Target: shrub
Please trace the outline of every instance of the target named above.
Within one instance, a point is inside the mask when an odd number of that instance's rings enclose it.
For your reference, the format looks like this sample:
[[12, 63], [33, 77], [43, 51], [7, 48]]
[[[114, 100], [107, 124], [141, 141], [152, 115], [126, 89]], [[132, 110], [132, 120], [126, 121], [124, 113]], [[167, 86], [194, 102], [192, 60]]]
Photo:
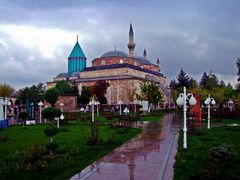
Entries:
[[61, 115], [61, 110], [58, 109], [53, 107], [47, 107], [49, 108], [45, 108], [42, 112], [43, 119], [44, 118], [51, 120], [52, 120], [56, 117], [60, 117]]
[[56, 152], [57, 147], [58, 149], [58, 144], [55, 142], [49, 142], [45, 147], [48, 152], [50, 152], [50, 156], [51, 155]]
[[[47, 127], [44, 131], [44, 134], [49, 137], [51, 138], [56, 135], [59, 131], [59, 129], [58, 128], [54, 126], [49, 126], [51, 127]], [[52, 141], [53, 140], [49, 141], [52, 142]]]
[[23, 126], [25, 125], [25, 122], [28, 116], [28, 113], [26, 112], [20, 112], [18, 116], [20, 120], [21, 118]]
[[87, 145], [96, 145], [99, 141], [99, 128], [97, 124], [96, 123], [98, 122], [90, 122], [90, 134], [87, 138], [87, 142], [86, 140]]
[[210, 159], [214, 162], [219, 163], [229, 161], [233, 161], [231, 160], [235, 159], [236, 155], [232, 147], [230, 146], [232, 145], [224, 144], [220, 145], [222, 146], [212, 147], [209, 151]]
[[8, 140], [8, 137], [6, 136], [0, 136], [0, 142], [4, 142]]

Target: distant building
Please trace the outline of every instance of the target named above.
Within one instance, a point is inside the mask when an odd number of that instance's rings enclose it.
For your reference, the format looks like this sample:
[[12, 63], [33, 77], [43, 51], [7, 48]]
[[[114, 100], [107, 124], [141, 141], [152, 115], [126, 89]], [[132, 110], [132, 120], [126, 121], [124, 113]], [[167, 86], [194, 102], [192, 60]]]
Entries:
[[66, 80], [71, 83], [77, 84], [80, 94], [83, 86], [92, 86], [99, 80], [103, 80], [107, 81], [110, 85], [107, 90], [106, 98], [108, 104], [117, 104], [120, 100], [124, 102], [129, 103], [128, 92], [133, 90], [133, 89], [137, 88], [137, 92], [140, 92], [140, 83], [144, 81], [151, 81], [158, 84], [164, 96], [164, 101], [168, 103], [171, 101], [171, 96], [166, 84], [166, 77], [160, 72], [159, 59], [156, 60], [156, 64], [152, 64], [148, 59], [147, 52], [144, 48], [143, 56], [136, 56], [135, 53], [134, 33], [133, 31], [132, 24], [130, 24], [129, 35], [129, 42], [127, 45], [129, 50], [128, 54], [122, 51], [115, 50], [106, 52], [100, 57], [96, 58], [92, 61], [92, 67], [86, 67], [86, 58], [79, 44], [78, 39], [68, 59], [68, 73], [61, 73], [54, 77], [52, 82], [47, 82], [47, 87], [54, 87], [57, 81]]

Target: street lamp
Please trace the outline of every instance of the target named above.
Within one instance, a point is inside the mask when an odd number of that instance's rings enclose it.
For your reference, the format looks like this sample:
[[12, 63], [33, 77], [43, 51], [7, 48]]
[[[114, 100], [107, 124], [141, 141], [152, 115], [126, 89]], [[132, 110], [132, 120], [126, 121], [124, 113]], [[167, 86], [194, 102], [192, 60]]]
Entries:
[[183, 93], [180, 93], [178, 98], [177, 98], [176, 102], [179, 106], [183, 106], [184, 118], [183, 132], [184, 132], [183, 144], [183, 148], [186, 149], [187, 149], [187, 127], [186, 123], [187, 119], [186, 115], [187, 109], [187, 101], [188, 101], [190, 105], [194, 105], [196, 104], [196, 100], [193, 95], [194, 94], [186, 94], [186, 87], [183, 88]]
[[63, 101], [61, 104], [60, 102], [61, 112], [63, 112], [63, 107], [64, 105]]
[[42, 109], [41, 109], [43, 105], [43, 103], [40, 99], [40, 102], [38, 103], [40, 114], [40, 125], [42, 122], [42, 114], [41, 113]]
[[98, 106], [100, 103], [101, 102], [97, 101], [94, 103], [97, 105], [97, 116], [99, 116], [99, 107]]
[[11, 102], [7, 99], [7, 97], [4, 98], [6, 99], [2, 101], [1, 105], [4, 106], [5, 111], [4, 109], [5, 113], [4, 114], [4, 118], [6, 121], [7, 117], [7, 106], [11, 106]]
[[94, 122], [94, 105], [96, 105], [96, 102], [93, 97], [92, 97], [89, 103], [90, 106], [91, 104], [92, 108], [92, 122]]
[[208, 123], [207, 128], [210, 129], [210, 107], [211, 105], [215, 105], [216, 103], [214, 99], [210, 97], [210, 93], [208, 96], [208, 97], [204, 102], [208, 107]]
[[118, 103], [120, 106], [120, 116], [121, 114], [121, 110], [122, 112], [121, 107], [122, 103], [123, 105], [123, 101], [119, 101]]

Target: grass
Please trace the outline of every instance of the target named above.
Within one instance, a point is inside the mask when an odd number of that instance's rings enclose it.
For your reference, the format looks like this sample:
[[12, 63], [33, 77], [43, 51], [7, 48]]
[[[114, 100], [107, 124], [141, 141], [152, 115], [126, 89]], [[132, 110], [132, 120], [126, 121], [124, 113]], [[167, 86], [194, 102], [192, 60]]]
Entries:
[[[111, 128], [108, 126], [99, 126], [99, 131], [101, 140], [97, 145], [91, 146], [85, 145], [86, 138], [90, 131], [89, 125], [86, 122], [76, 123], [63, 126], [66, 131], [61, 131], [54, 137], [54, 141], [60, 144], [54, 157], [52, 158], [46, 155], [46, 152], [44, 152], [45, 159], [43, 159], [33, 166], [29, 165], [22, 167], [25, 161], [29, 162], [33, 161], [38, 152], [43, 150], [45, 146], [49, 141], [49, 138], [44, 135], [44, 130], [48, 125], [39, 125], [23, 127], [21, 126], [12, 126], [4, 130], [0, 131], [0, 137], [6, 136], [7, 140], [3, 142], [0, 142], [0, 179], [67, 179], [107, 153], [120, 145], [132, 137], [141, 132], [141, 130], [133, 128], [123, 130], [118, 128]], [[33, 144], [37, 145], [37, 147], [30, 149]], [[29, 154], [33, 154], [30, 159]]]
[[[180, 134], [178, 152], [176, 156], [176, 162], [174, 166], [174, 180], [191, 179], [240, 179], [240, 137], [240, 127], [229, 127], [225, 126], [221, 127], [217, 127], [209, 129], [188, 130], [188, 148], [183, 150], [182, 144], [182, 140], [183, 136], [181, 132]], [[228, 151], [224, 144], [230, 145], [232, 151]], [[218, 158], [217, 162], [213, 157], [217, 154]], [[218, 147], [218, 151], [215, 149], [213, 154], [213, 147]]]

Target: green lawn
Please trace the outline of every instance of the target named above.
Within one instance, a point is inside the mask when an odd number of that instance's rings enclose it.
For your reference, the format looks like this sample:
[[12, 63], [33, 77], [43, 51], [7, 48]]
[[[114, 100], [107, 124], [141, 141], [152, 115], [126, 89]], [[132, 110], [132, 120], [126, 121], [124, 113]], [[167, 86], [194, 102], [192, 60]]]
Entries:
[[[240, 179], [240, 137], [240, 127], [230, 127], [224, 126], [222, 127], [216, 127], [209, 129], [188, 130], [188, 148], [183, 150], [182, 143], [182, 131], [180, 134], [178, 152], [176, 156], [176, 162], [174, 166], [174, 180], [191, 179]], [[217, 150], [210, 149], [214, 147], [218, 147]]]
[[[142, 131], [139, 129], [131, 128], [126, 130], [119, 128], [111, 128], [108, 126], [99, 126], [100, 142], [94, 146], [89, 146], [85, 143], [87, 135], [89, 134], [90, 130], [88, 123], [81, 122], [63, 126], [68, 131], [61, 131], [54, 137], [54, 141], [59, 144], [56, 154], [52, 159], [47, 152], [42, 152], [45, 146], [49, 142], [49, 138], [44, 135], [44, 130], [48, 125], [39, 125], [23, 127], [21, 126], [12, 126], [4, 130], [0, 131], [0, 137], [6, 136], [9, 140], [2, 142], [0, 140], [0, 179], [54, 179], [67, 179], [76, 173], [115, 148], [121, 145], [121, 144]], [[39, 161], [35, 162], [39, 154], [44, 157]], [[36, 146], [29, 151], [34, 143]]]

